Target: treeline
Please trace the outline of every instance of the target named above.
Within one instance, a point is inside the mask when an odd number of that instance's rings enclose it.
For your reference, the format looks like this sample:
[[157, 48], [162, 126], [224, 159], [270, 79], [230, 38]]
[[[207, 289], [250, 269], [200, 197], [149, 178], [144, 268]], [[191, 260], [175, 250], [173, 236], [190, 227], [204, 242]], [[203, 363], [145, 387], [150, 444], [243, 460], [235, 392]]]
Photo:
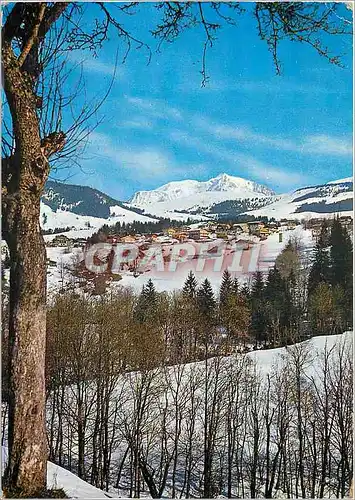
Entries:
[[352, 326], [353, 316], [353, 257], [352, 242], [347, 230], [343, 228], [338, 218], [330, 225], [328, 221], [324, 221], [321, 230], [314, 252], [308, 280], [308, 310], [312, 331], [316, 333], [331, 333], [335, 331], [341, 331], [345, 328]]
[[194, 221], [189, 218], [185, 221], [178, 221], [167, 218], [163, 218], [157, 221], [145, 222], [135, 221], [128, 223], [119, 221], [112, 225], [103, 225], [98, 232], [93, 234], [89, 240], [92, 244], [100, 242], [106, 237], [110, 235], [114, 235], [125, 236], [131, 234], [143, 234], [160, 233], [169, 228], [172, 227], [176, 228], [192, 224]]
[[[48, 315], [47, 387], [47, 424], [50, 459], [98, 487], [108, 491], [114, 489], [119, 495], [132, 497], [211, 498], [220, 496], [246, 498], [296, 497], [301, 498], [343, 497], [347, 496], [352, 476], [352, 345], [344, 339], [318, 350], [306, 343], [290, 346], [266, 374], [251, 355], [235, 354], [225, 358], [215, 344], [214, 356], [197, 363], [167, 363], [167, 351], [171, 362], [182, 359], [186, 332], [192, 325], [185, 309], [170, 322], [136, 315], [138, 304], [146, 309], [152, 291], [149, 286], [137, 300], [131, 292], [122, 290], [113, 296], [88, 301], [74, 295], [58, 297]], [[205, 322], [198, 329], [197, 341], [203, 345], [208, 335]], [[165, 305], [160, 295], [155, 310], [164, 309]], [[171, 358], [173, 338], [175, 341], [175, 359]], [[200, 294], [199, 303], [206, 305]]]
[[73, 228], [73, 226], [66, 226], [68, 227], [56, 228], [42, 229], [42, 234], [45, 235], [57, 234], [59, 233], [68, 232], [72, 230]]

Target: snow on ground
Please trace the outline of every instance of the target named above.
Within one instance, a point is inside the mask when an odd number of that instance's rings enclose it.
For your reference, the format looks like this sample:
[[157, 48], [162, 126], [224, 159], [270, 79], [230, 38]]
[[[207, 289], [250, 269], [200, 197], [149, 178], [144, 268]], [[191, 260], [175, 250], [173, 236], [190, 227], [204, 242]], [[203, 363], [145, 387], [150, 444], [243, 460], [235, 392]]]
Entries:
[[[47, 477], [47, 484], [48, 488], [62, 488], [69, 498], [97, 498], [116, 497], [121, 496], [123, 490], [118, 490], [110, 489], [110, 495], [84, 481], [72, 473], [55, 464], [48, 462]], [[316, 359], [321, 360], [322, 354], [327, 348], [328, 352], [335, 346], [340, 346], [345, 344], [350, 346], [353, 338], [353, 331], [347, 331], [342, 334], [327, 336], [319, 336], [298, 344], [307, 347], [311, 352], [311, 359], [306, 370], [308, 376], [317, 378], [317, 370], [319, 367]], [[271, 374], [275, 366], [280, 365], [285, 354], [296, 346], [289, 346], [285, 347], [265, 350], [258, 350], [244, 354], [255, 363], [257, 372], [265, 379], [266, 375]], [[183, 378], [188, 380], [190, 373], [198, 373], [199, 370], [205, 370], [205, 361], [185, 364]], [[222, 358], [222, 365], [227, 368], [236, 361], [233, 355]], [[3, 445], [2, 450], [2, 463], [3, 467], [7, 460], [7, 449]], [[167, 369], [171, 374], [173, 381], [175, 367], [172, 366]], [[118, 382], [118, 386], [124, 382], [124, 375]], [[210, 364], [214, 362], [214, 358], [209, 358], [208, 363]], [[136, 375], [132, 372], [128, 376], [133, 377]]]
[[[278, 199], [271, 204], [263, 208], [252, 210], [247, 212], [248, 215], [253, 215], [256, 217], [266, 216], [273, 217], [278, 220], [285, 218], [307, 219], [316, 218], [325, 218], [334, 217], [335, 215], [344, 216], [351, 214], [351, 211], [334, 212], [334, 210], [326, 213], [320, 213], [312, 211], [307, 211], [307, 205], [317, 204], [324, 201], [326, 205], [340, 202], [353, 197], [353, 193], [348, 191], [342, 192], [342, 186], [336, 185], [353, 181], [354, 178], [350, 177], [330, 182], [320, 187], [324, 189], [329, 186], [325, 193], [320, 195], [317, 191], [317, 187], [307, 187], [294, 191], [280, 195]], [[302, 212], [295, 213], [299, 207], [302, 207]]]
[[[307, 204], [318, 203], [322, 201], [322, 198], [318, 198], [316, 197], [308, 199], [305, 201], [293, 202], [294, 199], [301, 196], [301, 193], [293, 193], [284, 195], [277, 201], [263, 208], [253, 210], [247, 212], [248, 215], [252, 215], [256, 217], [268, 216], [270, 218], [274, 217], [277, 221], [284, 218], [297, 219], [327, 218], [333, 217], [337, 215], [344, 216], [351, 214], [351, 211], [336, 212], [336, 214], [333, 212], [320, 213], [308, 211], [304, 211], [299, 213], [295, 213], [298, 207]], [[348, 193], [342, 193], [333, 198], [324, 198], [325, 203], [328, 204], [336, 203], [351, 197], [352, 193], [346, 192]], [[302, 190], [302, 195], [306, 195], [309, 192], [314, 191], [313, 187], [311, 190]]]
[[[69, 498], [90, 498], [94, 499], [112, 497], [110, 495], [84, 481], [74, 474], [67, 470], [49, 461], [47, 463], [47, 489], [63, 489], [66, 494]], [[4, 470], [8, 457], [7, 447], [2, 446], [2, 469]]]
[[[113, 286], [128, 286], [139, 291], [145, 283], [151, 278], [158, 291], [170, 291], [181, 289], [190, 271], [194, 272], [198, 281], [201, 282], [207, 277], [210, 281], [215, 293], [219, 289], [224, 269], [232, 265], [233, 258], [233, 254], [229, 253], [225, 258], [219, 271], [214, 271], [213, 256], [206, 263], [202, 271], [196, 271], [196, 260], [192, 259], [178, 266], [176, 272], [159, 272], [154, 268], [150, 271], [135, 277], [130, 273], [122, 274], [122, 279]], [[279, 234], [275, 233], [269, 236], [267, 240], [260, 241], [248, 250], [243, 251], [241, 262], [243, 269], [241, 272], [231, 273], [238, 277], [241, 284], [248, 281], [256, 270], [260, 270], [267, 272], [269, 268], [273, 267], [277, 257], [291, 238], [295, 238], [300, 239], [304, 252], [307, 253], [312, 250], [314, 243], [311, 232], [312, 231], [303, 229], [302, 226], [298, 226], [293, 230], [283, 232], [283, 241], [279, 242]], [[251, 262], [249, 267], [249, 261], [253, 261], [256, 263]]]
[[47, 288], [49, 296], [54, 293], [58, 292], [62, 287], [66, 287], [72, 280], [72, 271], [74, 264], [82, 259], [82, 250], [79, 248], [73, 248], [69, 253], [66, 248], [60, 247], [46, 247], [47, 255]]
[[59, 466], [48, 461], [47, 468], [47, 487], [57, 489], [61, 487], [69, 498], [90, 498], [94, 499], [112, 497], [99, 489], [91, 485], [74, 474]]
[[[154, 262], [148, 267], [146, 272], [135, 277], [130, 271], [120, 271], [122, 279], [111, 284], [111, 288], [120, 287], [130, 287], [139, 292], [149, 279], [151, 278], [159, 292], [166, 291], [170, 292], [181, 289], [190, 271], [196, 275], [197, 281], [202, 282], [207, 276], [215, 292], [219, 289], [223, 272], [227, 268], [238, 278], [241, 284], [248, 281], [256, 270], [267, 272], [269, 268], [274, 266], [277, 257], [290, 239], [295, 238], [300, 240], [305, 253], [310, 252], [314, 245], [310, 230], [305, 230], [302, 226], [298, 226], [293, 230], [284, 230], [282, 242], [279, 241], [279, 233], [271, 234], [267, 240], [255, 242], [248, 250], [244, 249], [242, 253], [237, 255], [236, 262], [233, 244], [227, 244], [223, 260], [220, 265], [221, 254], [213, 255], [208, 255], [202, 268], [198, 270], [198, 259], [191, 258], [185, 262], [178, 263], [175, 271], [170, 271], [168, 265], [164, 266], [164, 271], [160, 271], [158, 267]], [[75, 248], [68, 253], [65, 248], [47, 247], [47, 257], [51, 261], [48, 267], [48, 292], [54, 292], [70, 281], [70, 273], [67, 269], [82, 255], [82, 250]], [[203, 248], [206, 243], [199, 243], [191, 242], [196, 249], [196, 254], [203, 252]], [[225, 243], [221, 240], [207, 242], [210, 248], [216, 244], [221, 246]], [[234, 265], [240, 266], [240, 271], [233, 272]], [[164, 244], [164, 249], [169, 246]]]
[[[68, 232], [63, 233], [70, 238], [76, 238], [89, 237], [96, 231], [101, 228], [104, 224], [112, 225], [118, 222], [130, 223], [135, 221], [142, 222], [151, 222], [156, 220], [154, 219], [131, 211], [119, 206], [111, 207], [111, 217], [106, 219], [98, 217], [78, 215], [69, 211], [60, 210], [54, 211], [47, 205], [41, 202], [41, 214], [40, 219], [41, 225], [44, 230], [65, 228], [69, 227], [74, 229]], [[52, 239], [56, 235], [47, 235], [46, 240]]]
[[[250, 359], [254, 361], [262, 374], [266, 375], [271, 372], [274, 366], [276, 365], [292, 346], [288, 346], [286, 347], [254, 351], [246, 354]], [[306, 344], [312, 352], [316, 358], [321, 353], [327, 348], [328, 351], [336, 345], [339, 345], [343, 342], [351, 342], [353, 338], [353, 331], [347, 331], [342, 334], [336, 335], [327, 335], [314, 337], [300, 344]], [[315, 364], [312, 362], [308, 368], [308, 375], [310, 376], [315, 375]]]
[[348, 177], [346, 178], [340, 179], [333, 181], [328, 182], [327, 184], [336, 184], [349, 182], [353, 182], [353, 177], [351, 176], [352, 177]]

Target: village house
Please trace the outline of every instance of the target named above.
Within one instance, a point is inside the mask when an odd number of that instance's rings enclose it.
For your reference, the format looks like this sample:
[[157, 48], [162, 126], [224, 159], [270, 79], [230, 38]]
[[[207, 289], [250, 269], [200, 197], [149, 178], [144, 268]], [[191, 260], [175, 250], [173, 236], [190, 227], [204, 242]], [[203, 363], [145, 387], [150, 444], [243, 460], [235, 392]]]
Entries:
[[200, 228], [200, 239], [202, 240], [211, 238], [210, 237], [210, 232], [206, 229], [202, 228], [201, 230]]
[[188, 232], [184, 230], [181, 230], [175, 234], [175, 239], [176, 239], [180, 242], [185, 242], [188, 238]]
[[249, 233], [249, 228], [248, 223], [235, 223], [237, 224], [233, 224], [232, 229], [235, 235], [239, 235], [243, 233]]
[[272, 233], [278, 232], [279, 228], [279, 227], [277, 222], [269, 222], [267, 225], [268, 229], [269, 227], [269, 232]]
[[84, 238], [77, 238], [73, 240], [73, 247], [76, 248], [82, 248], [86, 246], [87, 242], [88, 241]]
[[353, 232], [353, 218], [350, 216], [341, 216], [339, 219], [340, 222], [343, 228], [345, 228], [351, 235]]
[[126, 235], [128, 236], [123, 236], [120, 241], [123, 243], [134, 243], [136, 242], [135, 237], [131, 235]]
[[260, 232], [260, 230], [264, 228], [265, 226], [265, 224], [263, 222], [259, 221], [250, 221], [252, 222], [248, 222], [249, 234], [259, 236]]
[[119, 236], [115, 235], [111, 235], [107, 236], [107, 243], [112, 244], [117, 244], [120, 240]]
[[293, 220], [288, 220], [287, 223], [287, 229], [289, 230], [293, 230], [295, 229], [297, 225], [297, 221]]
[[169, 237], [174, 238], [175, 238], [175, 236], [177, 232], [176, 228], [168, 228], [165, 232]]
[[226, 231], [221, 230], [217, 230], [216, 232], [216, 236], [219, 240], [220, 239], [228, 240], [228, 235]]
[[60, 234], [56, 236], [51, 241], [47, 242], [47, 246], [50, 247], [72, 247], [73, 245], [73, 240], [68, 238], [66, 235]]
[[200, 240], [200, 230], [198, 229], [193, 229], [189, 231], [188, 232], [188, 238], [196, 241]]
[[261, 240], [266, 240], [270, 234], [270, 231], [268, 227], [265, 226], [259, 229], [259, 236]]

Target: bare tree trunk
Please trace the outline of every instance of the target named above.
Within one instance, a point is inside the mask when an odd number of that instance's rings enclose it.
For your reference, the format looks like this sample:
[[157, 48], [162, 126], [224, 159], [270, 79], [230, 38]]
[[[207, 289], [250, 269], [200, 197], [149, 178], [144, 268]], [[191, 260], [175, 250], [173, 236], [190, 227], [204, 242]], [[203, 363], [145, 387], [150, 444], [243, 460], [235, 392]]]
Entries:
[[31, 127], [28, 123], [26, 133], [29, 137], [29, 149], [17, 157], [14, 170], [19, 177], [17, 203], [8, 204], [4, 212], [5, 237], [11, 254], [10, 291], [9, 356], [10, 362], [9, 434], [9, 460], [6, 472], [6, 481], [10, 489], [20, 489], [28, 494], [39, 492], [46, 487], [46, 471], [47, 449], [45, 430], [45, 353], [46, 331], [46, 257], [45, 248], [39, 225], [40, 194], [30, 181], [33, 165], [41, 152], [36, 147], [36, 139], [31, 140]]
[[[2, 31], [3, 84], [12, 120], [13, 134], [15, 138], [15, 149], [12, 155], [4, 160], [2, 166], [3, 233], [10, 251], [11, 262], [10, 279], [10, 311], [9, 334], [10, 377], [9, 400], [9, 459], [5, 475], [8, 490], [21, 490], [21, 496], [30, 496], [46, 489], [46, 474], [47, 446], [45, 428], [45, 356], [46, 334], [46, 251], [39, 224], [40, 210], [40, 197], [49, 173], [49, 156], [64, 147], [64, 134], [55, 133], [47, 140], [41, 142], [38, 118], [36, 111], [35, 78], [26, 64], [26, 58], [31, 51], [31, 59], [38, 62], [38, 44], [39, 28], [46, 12], [46, 3], [41, 3], [33, 8], [33, 24], [26, 43], [18, 60], [13, 50], [12, 41], [21, 23], [21, 4], [17, 4], [7, 18]], [[55, 21], [66, 7], [60, 3], [52, 12], [51, 22]], [[51, 23], [42, 26], [40, 36], [44, 37]]]

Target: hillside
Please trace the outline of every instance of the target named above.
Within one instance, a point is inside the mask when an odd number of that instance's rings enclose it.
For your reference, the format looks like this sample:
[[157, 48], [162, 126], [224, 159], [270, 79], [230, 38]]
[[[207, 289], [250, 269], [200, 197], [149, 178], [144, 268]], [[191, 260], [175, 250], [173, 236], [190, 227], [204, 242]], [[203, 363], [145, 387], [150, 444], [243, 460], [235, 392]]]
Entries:
[[191, 215], [218, 219], [231, 218], [247, 213], [256, 217], [263, 216], [275, 217], [277, 219], [286, 218], [292, 216], [302, 217], [315, 216], [315, 214], [329, 214], [351, 212], [353, 205], [353, 182], [351, 178], [332, 181], [326, 184], [304, 187], [288, 193], [276, 195], [272, 190], [255, 182], [223, 174], [204, 182], [189, 180], [169, 183], [151, 191], [139, 191], [130, 200], [130, 208], [139, 208], [144, 212], [154, 214], [158, 217], [165, 217], [176, 218]]
[[48, 181], [41, 203], [41, 225], [44, 230], [62, 229], [85, 230], [89, 234], [106, 224], [114, 224], [118, 221], [128, 223], [135, 221], [146, 222], [162, 218], [186, 220], [189, 216], [197, 220], [234, 218], [241, 214], [272, 217], [276, 219], [326, 216], [336, 213], [351, 213], [353, 206], [353, 178], [342, 179], [324, 184], [304, 187], [285, 194], [276, 194], [267, 187], [245, 179], [224, 174], [220, 175], [205, 182], [190, 180], [172, 182], [150, 191], [139, 191], [126, 203], [115, 199], [91, 187], [60, 183], [55, 181]]
[[337, 213], [347, 213], [352, 214], [353, 206], [353, 182], [352, 178], [346, 178], [320, 185], [310, 186], [298, 189], [290, 193], [282, 195], [271, 204], [264, 208], [248, 211], [248, 214], [256, 216], [268, 215], [277, 219], [291, 217], [315, 217]]
[[41, 225], [44, 230], [63, 229], [86, 230], [86, 237], [105, 224], [114, 224], [118, 221], [128, 223], [135, 221], [146, 222], [155, 220], [152, 218], [141, 214], [140, 210], [129, 207], [122, 202], [115, 199], [98, 190], [85, 186], [66, 184], [54, 181], [48, 181], [41, 199]]
[[258, 199], [261, 204], [270, 202], [270, 198], [274, 197], [274, 192], [266, 186], [239, 177], [235, 177], [222, 173], [216, 177], [203, 182], [192, 180], [177, 181], [166, 184], [154, 190], [148, 191], [139, 191], [132, 197], [129, 203], [130, 208], [135, 207], [157, 216], [175, 218], [177, 214], [186, 213], [194, 215], [198, 215], [208, 214], [211, 207], [222, 202], [229, 200], [243, 200], [245, 209], [255, 208], [255, 203]]

